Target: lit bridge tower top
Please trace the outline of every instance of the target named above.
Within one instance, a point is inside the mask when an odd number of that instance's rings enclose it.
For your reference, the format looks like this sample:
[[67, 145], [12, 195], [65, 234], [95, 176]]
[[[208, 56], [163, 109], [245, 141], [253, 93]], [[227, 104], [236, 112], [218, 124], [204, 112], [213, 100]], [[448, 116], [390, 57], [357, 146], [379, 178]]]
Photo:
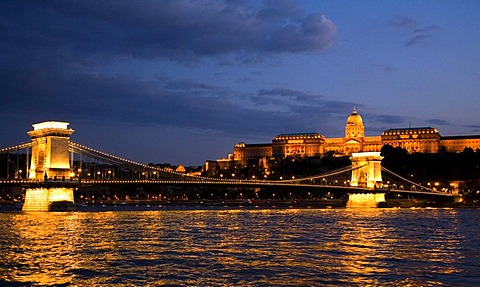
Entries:
[[46, 176], [50, 178], [55, 177], [68, 177], [71, 170], [69, 158], [68, 144], [70, 137], [74, 130], [68, 128], [69, 122], [46, 121], [41, 123], [33, 124], [33, 131], [29, 131], [28, 133], [32, 140], [32, 150], [31, 165], [29, 171], [29, 179], [42, 179]]
[[352, 156], [350, 158], [352, 162], [352, 172], [350, 185], [357, 187], [366, 187], [372, 189], [382, 184], [381, 161], [384, 157], [380, 155], [380, 152], [363, 152], [361, 153], [352, 153]]

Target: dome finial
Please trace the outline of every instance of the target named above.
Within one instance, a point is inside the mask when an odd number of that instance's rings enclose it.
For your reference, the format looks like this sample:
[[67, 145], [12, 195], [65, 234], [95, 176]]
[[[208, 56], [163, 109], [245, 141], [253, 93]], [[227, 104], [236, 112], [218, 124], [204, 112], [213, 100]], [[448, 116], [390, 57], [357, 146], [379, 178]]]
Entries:
[[356, 107], [354, 104], [353, 111], [352, 113], [355, 114], [357, 113]]

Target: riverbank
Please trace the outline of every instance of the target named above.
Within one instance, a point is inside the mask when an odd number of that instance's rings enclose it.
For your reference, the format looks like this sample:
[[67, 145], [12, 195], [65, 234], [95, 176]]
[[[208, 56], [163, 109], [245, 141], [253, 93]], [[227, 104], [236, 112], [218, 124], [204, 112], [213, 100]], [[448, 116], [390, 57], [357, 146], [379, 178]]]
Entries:
[[[101, 200], [81, 202], [76, 202], [77, 209], [80, 210], [99, 207], [134, 207], [149, 208], [154, 207], [159, 208], [184, 208], [193, 209], [216, 208], [220, 207], [229, 208], [300, 208], [346, 208], [346, 200], [338, 199], [285, 200], [268, 199], [270, 200], [193, 200], [195, 201], [183, 200], [174, 201], [166, 200]], [[416, 208], [437, 207], [460, 208], [480, 208], [479, 202], [460, 202], [456, 203], [450, 202], [432, 202], [424, 200], [387, 200], [386, 204], [381, 205], [382, 208]], [[0, 201], [0, 211], [18, 211], [22, 209], [22, 202]]]

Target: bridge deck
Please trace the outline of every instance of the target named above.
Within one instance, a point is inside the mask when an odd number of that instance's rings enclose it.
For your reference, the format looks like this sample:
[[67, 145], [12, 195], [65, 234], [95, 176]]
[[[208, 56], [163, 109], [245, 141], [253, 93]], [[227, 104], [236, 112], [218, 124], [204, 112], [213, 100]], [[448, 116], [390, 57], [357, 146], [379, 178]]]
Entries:
[[348, 193], [394, 193], [407, 194], [426, 195], [448, 197], [454, 197], [454, 194], [435, 191], [425, 191], [397, 189], [373, 189], [365, 187], [356, 187], [340, 185], [330, 185], [273, 180], [230, 180], [222, 179], [207, 180], [203, 178], [199, 180], [135, 180], [125, 179], [99, 180], [85, 179], [73, 181], [68, 180], [64, 181], [56, 181], [50, 180], [46, 181], [30, 180], [0, 180], [0, 185], [34, 186], [39, 185], [67, 185], [71, 186], [86, 185], [152, 185], [175, 186], [214, 186], [237, 187], [247, 187], [251, 188], [260, 187], [285, 187], [304, 188], [327, 189], [332, 189], [341, 190]]

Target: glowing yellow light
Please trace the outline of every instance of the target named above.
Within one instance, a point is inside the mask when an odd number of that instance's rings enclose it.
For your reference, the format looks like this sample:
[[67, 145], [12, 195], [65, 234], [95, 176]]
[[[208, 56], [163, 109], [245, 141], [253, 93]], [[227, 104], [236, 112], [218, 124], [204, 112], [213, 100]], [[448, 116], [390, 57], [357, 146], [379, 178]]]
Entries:
[[349, 198], [346, 206], [349, 207], [377, 207], [380, 202], [385, 202], [385, 195], [384, 193], [380, 193], [372, 194], [374, 193], [371, 193], [367, 194], [349, 194], [348, 198]]
[[35, 124], [32, 125], [34, 129], [34, 130], [49, 129], [68, 129], [69, 122], [59, 122], [49, 121], [47, 122], [46, 122]]
[[74, 202], [73, 189], [69, 188], [50, 188], [48, 189], [44, 188], [38, 188], [34, 189], [27, 189], [25, 197], [25, 202], [21, 210], [28, 211], [49, 211], [49, 205], [53, 202], [63, 201]]

